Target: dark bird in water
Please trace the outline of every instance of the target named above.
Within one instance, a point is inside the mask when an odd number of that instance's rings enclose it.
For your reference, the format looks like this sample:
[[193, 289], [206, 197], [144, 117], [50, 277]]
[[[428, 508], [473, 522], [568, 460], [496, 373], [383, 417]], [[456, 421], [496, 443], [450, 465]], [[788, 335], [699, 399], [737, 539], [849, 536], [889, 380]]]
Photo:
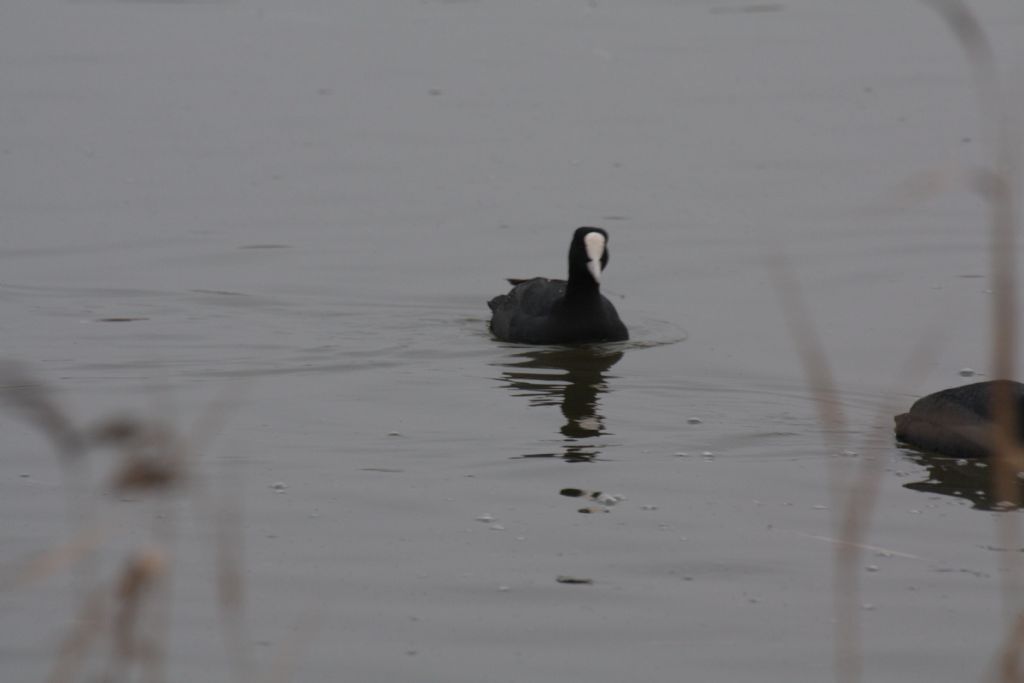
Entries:
[[607, 231], [594, 227], [581, 227], [575, 231], [569, 250], [569, 272], [567, 281], [538, 277], [524, 280], [510, 279], [513, 288], [509, 293], [495, 297], [487, 303], [492, 311], [490, 327], [494, 336], [503, 341], [530, 344], [570, 344], [628, 340], [628, 332], [611, 302], [600, 293], [599, 286], [601, 275], [609, 260]]
[[1024, 384], [1007, 380], [995, 380], [946, 389], [926, 396], [916, 401], [908, 412], [894, 417], [897, 440], [917, 449], [958, 458], [980, 458], [989, 456], [993, 451], [993, 400], [1000, 395], [998, 388], [1004, 388], [1011, 401], [1016, 415], [1018, 440], [1024, 442]]

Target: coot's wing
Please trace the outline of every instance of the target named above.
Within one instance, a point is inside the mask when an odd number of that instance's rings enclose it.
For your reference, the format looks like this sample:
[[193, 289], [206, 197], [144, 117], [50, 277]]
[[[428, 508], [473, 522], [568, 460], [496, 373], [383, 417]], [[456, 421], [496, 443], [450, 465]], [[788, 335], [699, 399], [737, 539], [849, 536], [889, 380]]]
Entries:
[[528, 317], [543, 316], [549, 314], [554, 303], [565, 295], [566, 281], [562, 280], [553, 280], [541, 277], [526, 279], [516, 279], [510, 278], [509, 282], [514, 285], [508, 294], [497, 296], [487, 303], [496, 316], [500, 313], [510, 316], [524, 316]]
[[543, 332], [543, 324], [556, 302], [564, 296], [566, 282], [538, 277], [517, 282], [509, 293], [494, 298], [487, 303], [492, 310], [491, 329], [495, 336], [506, 341], [533, 343], [539, 343], [538, 333]]

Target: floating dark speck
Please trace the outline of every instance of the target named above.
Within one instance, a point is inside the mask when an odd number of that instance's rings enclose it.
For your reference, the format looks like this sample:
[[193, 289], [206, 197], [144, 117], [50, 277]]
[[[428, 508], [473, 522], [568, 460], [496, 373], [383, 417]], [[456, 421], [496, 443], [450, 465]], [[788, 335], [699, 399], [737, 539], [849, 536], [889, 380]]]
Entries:
[[568, 584], [591, 585], [595, 582], [592, 578], [576, 577], [567, 575], [560, 575], [555, 578], [558, 583]]

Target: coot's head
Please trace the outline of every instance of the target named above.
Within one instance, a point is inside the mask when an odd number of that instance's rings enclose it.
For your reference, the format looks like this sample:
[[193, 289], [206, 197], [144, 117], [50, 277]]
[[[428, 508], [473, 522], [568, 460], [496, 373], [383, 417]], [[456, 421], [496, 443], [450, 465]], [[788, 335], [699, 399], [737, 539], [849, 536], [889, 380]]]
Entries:
[[609, 254], [607, 246], [608, 236], [605, 230], [595, 227], [580, 227], [575, 231], [569, 253], [569, 264], [570, 280], [576, 279], [572, 276], [592, 278], [595, 284], [599, 283], [603, 271], [606, 267], [609, 259]]

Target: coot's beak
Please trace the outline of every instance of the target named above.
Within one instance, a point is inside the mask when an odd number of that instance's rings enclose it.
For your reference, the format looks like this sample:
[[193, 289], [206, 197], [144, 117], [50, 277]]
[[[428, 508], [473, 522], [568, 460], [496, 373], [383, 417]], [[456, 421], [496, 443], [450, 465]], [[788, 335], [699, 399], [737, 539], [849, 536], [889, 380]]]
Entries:
[[604, 255], [606, 244], [606, 239], [601, 233], [595, 232], [590, 232], [584, 236], [584, 243], [587, 259], [588, 259], [587, 268], [596, 283], [600, 283], [602, 268], [602, 258]]

